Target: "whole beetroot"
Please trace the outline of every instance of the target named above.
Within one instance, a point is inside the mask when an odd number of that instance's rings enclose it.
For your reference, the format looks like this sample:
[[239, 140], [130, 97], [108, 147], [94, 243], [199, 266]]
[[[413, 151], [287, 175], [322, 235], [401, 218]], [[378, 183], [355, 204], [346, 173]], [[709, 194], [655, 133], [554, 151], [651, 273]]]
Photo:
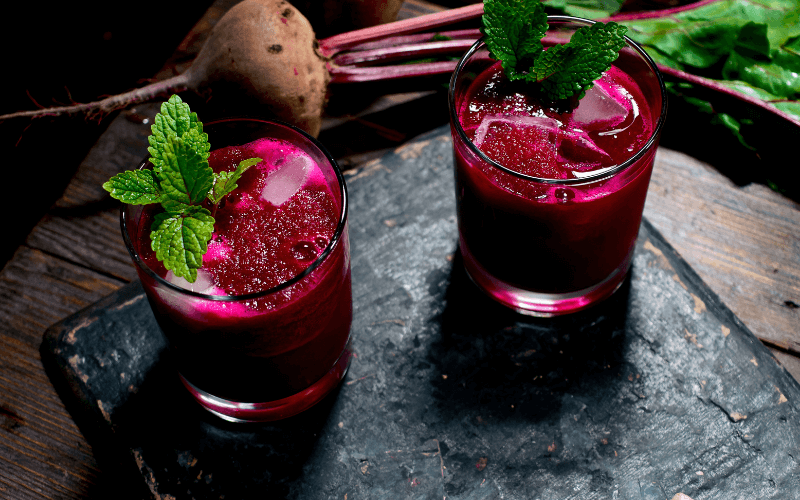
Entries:
[[[0, 116], [0, 120], [82, 114], [88, 117], [102, 117], [115, 110], [187, 90], [204, 96], [227, 113], [273, 117], [297, 126], [316, 137], [320, 130], [328, 83], [373, 82], [449, 74], [453, 71], [454, 61], [423, 62], [416, 64], [389, 65], [385, 63], [455, 52], [462, 53], [472, 42], [462, 34], [445, 41], [436, 40], [437, 31], [418, 37], [406, 35], [477, 17], [482, 13], [482, 3], [331, 36], [318, 42], [309, 21], [286, 0], [245, 0], [230, 9], [215, 26], [190, 68], [182, 74], [94, 102], [18, 112]], [[395, 0], [375, 0], [388, 9]]]
[[19, 112], [0, 116], [0, 120], [22, 117], [37, 117], [82, 114], [101, 117], [117, 109], [185, 90], [191, 90], [216, 101], [224, 101], [229, 109], [252, 115], [270, 116], [294, 124], [314, 136], [318, 135], [329, 77], [325, 59], [317, 50], [318, 44], [310, 24], [300, 12], [285, 0], [245, 0], [230, 9], [213, 28], [206, 42], [190, 68], [181, 74], [122, 94], [112, 96], [96, 102]]
[[296, 125], [314, 136], [318, 135], [329, 77], [325, 59], [317, 51], [318, 46], [312, 26], [301, 13], [285, 0], [245, 0], [228, 11], [212, 30], [208, 39], [190, 68], [180, 76], [185, 77], [186, 87], [199, 93], [210, 92], [213, 99], [217, 93], [221, 96], [235, 96], [236, 100], [247, 103], [249, 113], [272, 115], [279, 119]]

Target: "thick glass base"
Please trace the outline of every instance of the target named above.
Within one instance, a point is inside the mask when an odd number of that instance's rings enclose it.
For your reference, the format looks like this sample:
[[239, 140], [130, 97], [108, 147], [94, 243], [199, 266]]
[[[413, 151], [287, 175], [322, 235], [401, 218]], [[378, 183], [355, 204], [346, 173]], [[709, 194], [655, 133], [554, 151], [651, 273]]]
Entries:
[[180, 374], [181, 381], [198, 403], [211, 413], [227, 421], [234, 422], [263, 422], [281, 420], [298, 414], [318, 403], [338, 385], [346, 374], [352, 354], [351, 342], [349, 342], [338, 360], [328, 373], [312, 385], [305, 389], [291, 396], [274, 401], [254, 403], [229, 401], [210, 394], [198, 388], [192, 384]]
[[482, 291], [498, 302], [522, 314], [539, 317], [551, 317], [563, 315], [585, 309], [611, 296], [621, 285], [624, 280], [632, 262], [631, 255], [610, 275], [598, 284], [581, 290], [564, 293], [544, 293], [527, 290], [516, 287], [499, 280], [490, 274], [470, 256], [464, 253], [464, 266], [468, 276]]

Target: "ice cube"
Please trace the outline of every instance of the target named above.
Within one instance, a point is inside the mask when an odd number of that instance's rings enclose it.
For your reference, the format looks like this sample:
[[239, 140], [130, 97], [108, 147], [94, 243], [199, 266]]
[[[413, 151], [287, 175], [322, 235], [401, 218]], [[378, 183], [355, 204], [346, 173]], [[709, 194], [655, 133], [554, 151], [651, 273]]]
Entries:
[[[216, 301], [185, 295], [161, 285], [156, 285], [155, 291], [161, 300], [169, 307], [191, 318], [195, 321], [208, 321], [209, 317], [237, 318], [253, 314], [253, 310], [248, 307], [246, 303], [238, 302]], [[227, 296], [225, 291], [215, 285], [210, 273], [204, 269], [198, 269], [195, 283], [190, 283], [183, 278], [177, 277], [172, 271], [168, 271], [165, 279], [171, 283], [183, 288], [208, 295]]]
[[590, 130], [607, 129], [621, 124], [627, 117], [630, 112], [630, 101], [610, 86], [605, 85], [603, 81], [598, 81], [592, 88], [587, 91], [585, 97], [581, 99], [579, 105], [572, 114], [571, 126]]
[[221, 295], [218, 290], [210, 273], [203, 269], [197, 269], [197, 280], [193, 283], [188, 282], [185, 278], [176, 276], [171, 270], [167, 272], [165, 278], [168, 282], [185, 289], [209, 295]]
[[491, 126], [494, 125], [504, 123], [509, 125], [513, 128], [520, 129], [533, 128], [545, 133], [553, 139], [554, 139], [561, 124], [558, 120], [548, 117], [508, 115], [501, 115], [498, 114], [485, 116], [480, 124], [477, 128], [475, 134], [474, 144], [479, 147], [485, 140]]
[[612, 158], [590, 138], [586, 132], [572, 129], [562, 131], [557, 149], [559, 154], [559, 161], [570, 164], [578, 168], [582, 166], [593, 166], [599, 164], [609, 164], [613, 162]]
[[269, 174], [266, 180], [266, 184], [262, 191], [261, 196], [262, 199], [276, 206], [280, 206], [297, 193], [304, 184], [313, 166], [312, 160], [309, 157], [301, 155], [286, 157], [283, 164]]
[[[188, 315], [193, 315], [203, 307], [204, 300], [199, 298], [182, 295], [175, 291], [164, 286], [159, 285], [154, 288], [160, 299], [174, 309]], [[198, 269], [197, 274], [197, 278], [194, 283], [190, 283], [184, 278], [176, 276], [172, 271], [168, 271], [165, 277], [165, 280], [181, 288], [209, 295], [224, 295], [224, 291], [214, 285], [213, 280], [209, 272], [203, 269]]]

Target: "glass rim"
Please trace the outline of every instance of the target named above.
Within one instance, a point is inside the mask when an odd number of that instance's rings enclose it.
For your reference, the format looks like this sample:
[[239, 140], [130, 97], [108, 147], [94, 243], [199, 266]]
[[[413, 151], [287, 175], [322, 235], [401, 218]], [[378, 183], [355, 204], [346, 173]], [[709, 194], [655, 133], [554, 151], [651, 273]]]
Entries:
[[[123, 203], [120, 212], [120, 223], [124, 242], [135, 265], [158, 283], [172, 290], [182, 294], [213, 301], [235, 302], [258, 299], [275, 293], [288, 288], [305, 278], [325, 261], [339, 243], [343, 236], [348, 214], [348, 198], [347, 189], [343, 174], [337, 162], [326, 148], [314, 137], [302, 130], [286, 122], [249, 117], [230, 117], [210, 121], [203, 124], [204, 129], [209, 126], [231, 122], [252, 122], [283, 127], [299, 134], [311, 142], [327, 159], [334, 171], [340, 190], [341, 213], [334, 233], [326, 247], [314, 261], [298, 274], [274, 287], [241, 295], [211, 295], [186, 289], [170, 282], [160, 276], [148, 266], [143, 261], [130, 238], [125, 217], [130, 205]], [[150, 159], [149, 155], [139, 163], [139, 169], [143, 168]]]
[[[651, 69], [658, 80], [661, 99], [661, 108], [656, 125], [645, 144], [635, 153], [625, 161], [617, 165], [598, 170], [593, 174], [578, 178], [570, 179], [555, 179], [531, 176], [511, 169], [502, 165], [484, 154], [467, 136], [462, 127], [457, 113], [455, 99], [455, 86], [457, 77], [462, 71], [467, 61], [485, 44], [483, 36], [478, 39], [467, 51], [462, 57], [452, 74], [448, 90], [448, 102], [451, 123], [461, 139], [475, 155], [490, 165], [516, 177], [533, 182], [557, 185], [580, 185], [607, 179], [625, 170], [636, 162], [648, 151], [653, 147], [663, 127], [667, 111], [667, 97], [666, 88], [663, 77], [652, 57], [635, 41], [624, 34], [625, 43], [640, 55]], [[589, 26], [598, 22], [592, 20], [570, 16], [556, 15], [548, 15], [548, 22], [583, 24]]]

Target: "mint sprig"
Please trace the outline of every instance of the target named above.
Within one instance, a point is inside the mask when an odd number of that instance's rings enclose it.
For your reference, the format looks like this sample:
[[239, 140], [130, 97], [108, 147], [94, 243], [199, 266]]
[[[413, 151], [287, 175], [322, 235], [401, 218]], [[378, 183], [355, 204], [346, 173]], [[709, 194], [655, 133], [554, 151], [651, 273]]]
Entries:
[[209, 206], [214, 210], [224, 197], [238, 187], [236, 182], [248, 168], [260, 162], [262, 158], [252, 158], [242, 161], [233, 172], [214, 173], [208, 162], [210, 147], [207, 134], [203, 132], [203, 125], [179, 96], [173, 95], [161, 108], [152, 125], [148, 149], [153, 170], [126, 171], [116, 175], [102, 185], [114, 198], [131, 205], [160, 203], [164, 211], [154, 216], [150, 234], [152, 250], [168, 270], [192, 283], [197, 280], [197, 271], [202, 265], [203, 255], [208, 251], [208, 243], [213, 234], [215, 221]]
[[548, 29], [547, 16], [542, 3], [538, 1], [500, 0], [488, 0], [484, 2], [483, 26], [482, 31], [485, 37], [485, 41], [490, 51], [495, 58], [501, 61], [505, 72], [510, 79], [514, 80], [525, 78], [524, 72], [544, 50], [541, 41]]
[[624, 36], [628, 29], [613, 22], [592, 24], [578, 29], [567, 44], [553, 46], [545, 51], [541, 41], [548, 29], [547, 16], [540, 0], [485, 0], [484, 5], [483, 28], [486, 44], [493, 57], [501, 61], [506, 76], [513, 81], [524, 81], [537, 85], [543, 96], [553, 102], [577, 96], [579, 100], [599, 77], [608, 70], [625, 44]]

